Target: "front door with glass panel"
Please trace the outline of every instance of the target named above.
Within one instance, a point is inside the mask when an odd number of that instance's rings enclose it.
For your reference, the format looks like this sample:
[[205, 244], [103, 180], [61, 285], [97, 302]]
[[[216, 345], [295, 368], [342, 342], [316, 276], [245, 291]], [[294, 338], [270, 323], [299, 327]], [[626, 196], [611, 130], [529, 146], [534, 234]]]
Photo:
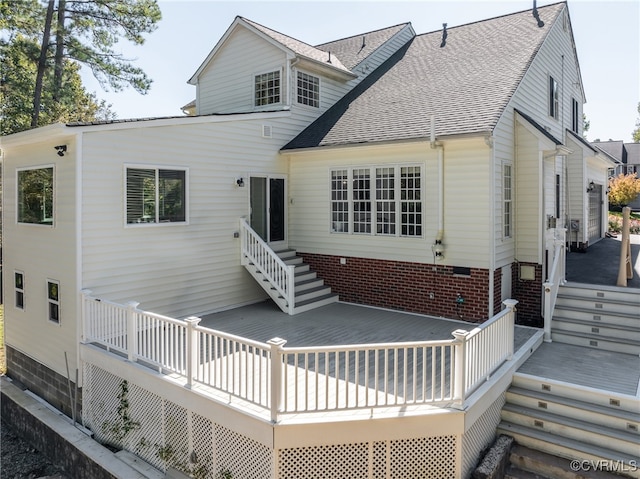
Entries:
[[262, 239], [269, 243], [285, 242], [286, 234], [286, 225], [285, 200], [286, 196], [285, 183], [285, 179], [281, 177], [260, 177], [254, 176], [250, 178], [250, 199], [251, 215], [250, 220], [252, 228], [259, 234]]

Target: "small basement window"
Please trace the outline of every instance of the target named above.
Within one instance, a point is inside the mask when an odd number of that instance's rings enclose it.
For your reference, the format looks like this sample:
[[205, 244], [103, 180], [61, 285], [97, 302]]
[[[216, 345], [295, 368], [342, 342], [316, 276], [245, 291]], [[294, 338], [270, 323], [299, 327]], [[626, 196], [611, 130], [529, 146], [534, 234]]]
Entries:
[[455, 266], [453, 268], [453, 275], [460, 276], [465, 276], [470, 277], [471, 275], [471, 268], [467, 267], [463, 267]]

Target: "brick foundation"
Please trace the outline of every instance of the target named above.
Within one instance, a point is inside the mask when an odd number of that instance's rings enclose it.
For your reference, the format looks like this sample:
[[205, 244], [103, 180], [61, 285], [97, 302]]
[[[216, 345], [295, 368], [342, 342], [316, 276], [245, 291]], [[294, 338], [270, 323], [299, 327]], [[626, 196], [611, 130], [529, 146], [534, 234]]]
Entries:
[[[7, 345], [6, 348], [7, 376], [18, 382], [68, 416], [72, 418], [71, 403], [69, 392], [69, 385], [67, 378], [55, 372], [37, 361]], [[82, 390], [78, 388], [76, 403], [76, 418], [80, 418], [82, 411]], [[75, 384], [72, 380], [71, 385], [72, 394], [75, 390]]]
[[[489, 314], [489, 271], [485, 269], [470, 268], [467, 274], [455, 274], [452, 266], [382, 260], [367, 258], [346, 257], [346, 264], [340, 264], [341, 257], [335, 256], [304, 253], [299, 252], [306, 262], [343, 301], [449, 318], [459, 318], [474, 322], [486, 320]], [[495, 313], [501, 310], [500, 299], [501, 277], [498, 270], [496, 278], [494, 301]], [[459, 292], [464, 299], [464, 303], [460, 305], [455, 301]]]
[[[543, 327], [544, 321], [541, 313], [542, 303], [542, 265], [531, 263], [514, 263], [512, 269], [512, 288], [514, 299], [518, 300], [516, 320], [517, 324], [519, 324], [536, 327]], [[535, 267], [535, 279], [531, 280], [526, 280], [520, 279], [520, 268], [522, 265]]]

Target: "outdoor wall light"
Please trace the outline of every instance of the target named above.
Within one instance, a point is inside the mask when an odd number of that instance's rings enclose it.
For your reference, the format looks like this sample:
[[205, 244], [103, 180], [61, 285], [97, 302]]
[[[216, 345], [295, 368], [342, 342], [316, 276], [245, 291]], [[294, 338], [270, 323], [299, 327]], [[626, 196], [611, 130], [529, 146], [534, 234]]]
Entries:
[[588, 193], [589, 193], [595, 190], [595, 184], [592, 180], [588, 185], [586, 191]]
[[239, 187], [243, 187], [245, 186], [244, 181], [245, 180], [241, 177], [236, 180], [236, 185]]
[[438, 239], [437, 238], [432, 246], [432, 249], [433, 253], [437, 260], [438, 259], [444, 259], [444, 245], [442, 244], [442, 240]]
[[59, 156], [64, 156], [66, 151], [67, 151], [67, 145], [57, 145], [59, 146], [55, 146], [54, 148]]

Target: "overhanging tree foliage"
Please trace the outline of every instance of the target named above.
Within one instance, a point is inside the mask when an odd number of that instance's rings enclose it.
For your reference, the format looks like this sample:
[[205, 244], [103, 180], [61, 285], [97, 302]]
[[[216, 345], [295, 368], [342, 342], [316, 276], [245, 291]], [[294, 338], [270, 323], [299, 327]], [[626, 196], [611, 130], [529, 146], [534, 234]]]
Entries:
[[[36, 41], [17, 34], [10, 43], [0, 43], [0, 61], [2, 65], [2, 81], [0, 87], [0, 135], [7, 135], [31, 128], [33, 104], [33, 94], [35, 85], [37, 61], [39, 53], [39, 47]], [[43, 92], [41, 98], [39, 113], [39, 123], [43, 125], [59, 122], [108, 120], [116, 117], [104, 100], [98, 100], [95, 95], [86, 91], [82, 84], [78, 64], [66, 59], [62, 69], [62, 85], [58, 98], [53, 99], [53, 74], [50, 70], [43, 78]]]
[[[3, 46], [10, 45], [19, 37], [37, 42], [40, 46], [36, 61], [37, 66], [31, 91], [32, 99], [31, 127], [46, 124], [41, 116], [44, 109], [43, 99], [49, 95], [54, 103], [61, 100], [64, 94], [65, 71], [71, 63], [87, 66], [103, 87], [119, 91], [129, 85], [144, 95], [149, 89], [152, 82], [141, 69], [114, 49], [121, 38], [141, 46], [144, 42], [144, 34], [153, 32], [162, 16], [156, 0], [47, 0], [44, 4], [38, 0], [0, 0], [0, 26]], [[29, 57], [34, 56], [30, 48]]]
[[621, 174], [609, 180], [609, 189], [608, 198], [611, 205], [619, 207], [628, 205], [630, 203], [640, 194], [640, 180], [635, 172], [632, 174]]

